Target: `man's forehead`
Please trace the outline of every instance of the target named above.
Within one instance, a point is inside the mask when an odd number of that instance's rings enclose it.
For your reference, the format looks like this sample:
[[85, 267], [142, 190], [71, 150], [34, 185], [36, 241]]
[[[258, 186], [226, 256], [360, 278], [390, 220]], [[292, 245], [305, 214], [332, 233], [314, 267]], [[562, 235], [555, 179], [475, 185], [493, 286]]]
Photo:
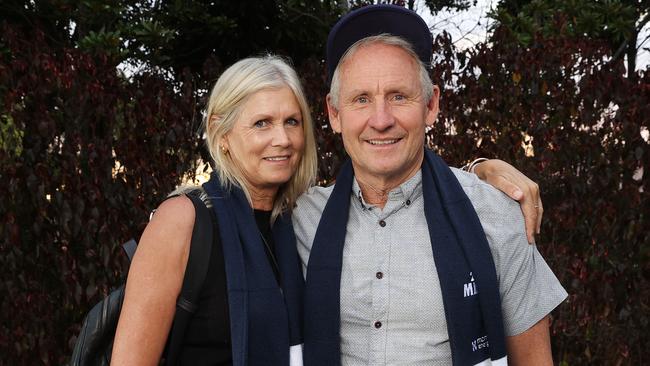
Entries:
[[378, 43], [368, 45], [360, 48], [346, 59], [343, 64], [339, 65], [341, 74], [341, 89], [350, 92], [355, 90], [364, 91], [371, 89], [401, 89], [415, 87], [415, 83], [419, 80], [419, 70], [415, 59], [404, 50], [396, 46]]
[[371, 69], [382, 74], [389, 74], [394, 73], [395, 68], [405, 71], [409, 71], [418, 72], [418, 64], [414, 57], [401, 47], [393, 45], [378, 42], [376, 43], [368, 44], [355, 50], [355, 52], [347, 56], [343, 63], [339, 66], [342, 72], [344, 73], [362, 69], [367, 70]]
[[345, 57], [344, 63], [348, 63], [350, 60], [361, 59], [369, 59], [376, 63], [383, 63], [396, 61], [399, 62], [408, 62], [415, 65], [417, 64], [416, 56], [411, 53], [405, 48], [399, 45], [388, 43], [382, 40], [378, 40], [371, 43], [364, 44]]

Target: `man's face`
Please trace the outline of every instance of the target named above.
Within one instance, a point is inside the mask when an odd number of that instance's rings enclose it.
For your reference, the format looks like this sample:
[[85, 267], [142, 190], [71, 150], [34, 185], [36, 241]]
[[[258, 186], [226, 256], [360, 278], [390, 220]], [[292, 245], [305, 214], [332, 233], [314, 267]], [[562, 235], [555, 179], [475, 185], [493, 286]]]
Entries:
[[370, 179], [399, 184], [407, 180], [420, 168], [423, 157], [425, 126], [433, 124], [438, 112], [439, 89], [434, 87], [434, 96], [428, 102], [422, 92], [418, 65], [404, 50], [398, 47], [377, 43], [361, 47], [340, 66], [340, 81], [338, 109], [331, 105], [330, 95], [327, 99], [330, 122], [334, 131], [341, 132], [345, 148], [352, 160], [356, 176], [361, 179]]

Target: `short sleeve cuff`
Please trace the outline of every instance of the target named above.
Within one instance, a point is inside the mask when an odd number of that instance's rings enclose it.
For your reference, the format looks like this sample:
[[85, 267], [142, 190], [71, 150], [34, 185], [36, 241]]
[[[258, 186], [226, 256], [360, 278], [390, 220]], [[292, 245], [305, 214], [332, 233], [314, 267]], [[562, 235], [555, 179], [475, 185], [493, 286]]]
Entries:
[[533, 267], [535, 272], [530, 278], [530, 282], [525, 293], [523, 294], [523, 298], [512, 311], [514, 316], [504, 316], [505, 330], [507, 336], [513, 336], [524, 332], [529, 329], [546, 316], [550, 314], [555, 308], [567, 298], [568, 294], [542, 257], [535, 246], [532, 247], [533, 253], [532, 260], [535, 262]]

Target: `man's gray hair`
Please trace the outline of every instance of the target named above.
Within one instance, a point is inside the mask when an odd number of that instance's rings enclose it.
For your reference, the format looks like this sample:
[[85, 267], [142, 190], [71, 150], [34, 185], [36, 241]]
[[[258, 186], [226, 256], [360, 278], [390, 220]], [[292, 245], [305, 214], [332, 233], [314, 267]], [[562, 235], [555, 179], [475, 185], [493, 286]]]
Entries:
[[378, 43], [401, 48], [409, 55], [418, 66], [419, 70], [420, 82], [422, 89], [422, 94], [427, 103], [433, 96], [433, 84], [426, 67], [422, 61], [421, 61], [410, 43], [401, 37], [396, 36], [386, 33], [377, 35], [364, 38], [356, 42], [349, 48], [346, 51], [341, 58], [333, 74], [329, 93], [332, 106], [338, 109], [338, 105], [340, 88], [340, 72], [341, 66], [357, 51], [363, 47]]

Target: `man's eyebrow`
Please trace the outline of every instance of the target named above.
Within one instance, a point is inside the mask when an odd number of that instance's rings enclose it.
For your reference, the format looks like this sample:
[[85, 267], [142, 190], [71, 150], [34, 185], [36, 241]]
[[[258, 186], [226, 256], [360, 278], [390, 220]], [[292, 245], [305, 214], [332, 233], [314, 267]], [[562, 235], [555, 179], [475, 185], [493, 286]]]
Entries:
[[396, 86], [394, 87], [388, 88], [386, 94], [399, 93], [403, 93], [408, 94], [408, 91], [411, 89], [404, 86]]
[[345, 94], [349, 96], [355, 96], [363, 94], [367, 94], [369, 92], [365, 89], [360, 89], [356, 88], [358, 89], [352, 89], [346, 92]]
[[[418, 88], [413, 89], [406, 84], [395, 84], [397, 85], [392, 85], [384, 89], [386, 94], [399, 93], [410, 94], [414, 94], [418, 92]], [[366, 89], [356, 88], [345, 92], [344, 95], [347, 97], [352, 97], [356, 96], [371, 93]]]

